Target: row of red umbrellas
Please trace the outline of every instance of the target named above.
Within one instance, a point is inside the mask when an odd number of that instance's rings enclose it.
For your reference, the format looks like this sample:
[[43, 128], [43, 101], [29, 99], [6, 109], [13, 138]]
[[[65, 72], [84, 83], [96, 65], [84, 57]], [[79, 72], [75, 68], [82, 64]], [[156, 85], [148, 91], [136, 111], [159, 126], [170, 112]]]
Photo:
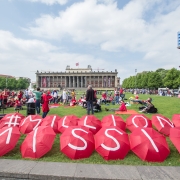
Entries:
[[[168, 145], [164, 136], [152, 128], [138, 128], [131, 133], [130, 136], [120, 128], [114, 126], [106, 127], [101, 128], [94, 136], [92, 132], [85, 126], [72, 126], [67, 129], [64, 132], [60, 137], [60, 149], [62, 153], [63, 153], [71, 159], [77, 159], [86, 158], [90, 157], [95, 149], [105, 160], [111, 160], [124, 159], [130, 149], [141, 159], [146, 161], [155, 162], [161, 162], [166, 159], [170, 152]], [[51, 127], [45, 126], [40, 126], [34, 130], [27, 135], [20, 148], [21, 152], [23, 158], [39, 158], [41, 157], [51, 150], [54, 140], [56, 135]], [[0, 150], [0, 154], [1, 156], [5, 154], [14, 148], [20, 136], [19, 131], [17, 127], [5, 127], [0, 130], [0, 136], [2, 136], [0, 142], [1, 149]]]
[[[95, 116], [85, 116], [80, 120], [75, 116], [75, 122], [68, 116], [58, 119], [58, 116], [54, 115], [48, 123], [43, 125], [42, 124], [46, 122], [39, 117], [33, 118], [32, 116], [24, 118], [20, 120], [21, 115], [12, 114], [6, 118], [10, 121], [3, 122], [6, 127], [2, 128], [0, 132], [0, 136], [6, 136], [3, 142], [3, 138], [0, 139], [0, 147], [12, 145], [7, 151], [0, 151], [0, 155], [3, 155], [15, 146], [20, 136], [17, 126], [20, 125], [20, 130], [27, 121], [31, 122], [33, 129], [27, 136], [21, 146], [21, 152], [23, 157], [36, 158], [42, 157], [45, 154], [51, 149], [55, 136], [53, 129], [55, 123], [57, 127], [60, 122], [63, 133], [60, 140], [61, 147], [60, 148], [63, 153], [72, 159], [76, 159], [89, 157], [95, 149], [105, 160], [114, 159], [123, 159], [130, 149], [139, 157], [144, 160], [162, 162], [170, 153], [165, 137], [150, 127], [152, 126], [147, 118], [141, 115], [134, 116], [131, 120], [131, 133], [128, 140], [128, 134], [124, 131], [130, 120], [127, 119], [127, 124], [118, 116], [110, 115], [101, 123], [98, 119], [94, 119]], [[164, 124], [168, 124], [172, 126], [168, 132], [170, 134], [170, 138], [173, 142], [174, 135], [176, 140], [174, 144], [178, 145], [178, 128], [174, 128], [174, 125], [169, 120], [157, 114], [157, 121], [164, 126]], [[11, 145], [10, 139], [14, 139], [15, 143]], [[70, 125], [71, 120], [74, 124]]]

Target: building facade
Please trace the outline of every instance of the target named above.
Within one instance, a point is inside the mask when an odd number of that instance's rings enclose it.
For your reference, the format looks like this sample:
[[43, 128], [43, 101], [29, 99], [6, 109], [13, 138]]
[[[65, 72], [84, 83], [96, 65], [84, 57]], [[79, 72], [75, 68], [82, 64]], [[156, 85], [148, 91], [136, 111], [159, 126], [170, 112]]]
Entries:
[[115, 72], [93, 71], [90, 65], [89, 64], [87, 68], [79, 68], [73, 69], [69, 67], [71, 66], [67, 66], [65, 72], [41, 72], [37, 71], [36, 74], [36, 86], [41, 88], [44, 89], [55, 89], [60, 88], [79, 89], [86, 88], [90, 84], [94, 87], [92, 88], [100, 89], [104, 89], [104, 88], [108, 89], [112, 89], [119, 86], [120, 82], [120, 78], [116, 77], [118, 73], [116, 69]]
[[177, 34], [177, 48], [180, 49], [180, 30]]

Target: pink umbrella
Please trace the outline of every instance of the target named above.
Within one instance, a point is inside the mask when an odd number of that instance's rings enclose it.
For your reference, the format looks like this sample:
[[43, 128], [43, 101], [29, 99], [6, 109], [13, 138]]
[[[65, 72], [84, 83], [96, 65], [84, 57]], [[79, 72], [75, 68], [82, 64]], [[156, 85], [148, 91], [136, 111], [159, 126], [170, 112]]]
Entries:
[[14, 127], [17, 126], [18, 128], [21, 121], [25, 116], [19, 113], [9, 113], [11, 114], [7, 114], [1, 119], [0, 124], [0, 129], [4, 127]]
[[82, 117], [81, 117], [79, 121], [78, 120], [78, 125], [80, 126], [84, 126], [90, 130], [93, 134], [95, 134], [100, 130], [102, 126], [101, 125], [101, 121], [93, 115], [86, 115]]
[[174, 114], [172, 118], [172, 122], [174, 123], [175, 127], [180, 127], [180, 114]]
[[167, 157], [170, 153], [170, 151], [165, 137], [161, 134], [152, 128], [136, 128], [130, 135], [130, 146], [132, 151], [141, 159], [145, 161], [152, 162], [163, 162]]
[[125, 155], [126, 156], [130, 149], [128, 134], [121, 129], [117, 127], [113, 126], [108, 126], [110, 127], [103, 127], [96, 133], [94, 137], [95, 139], [95, 148], [98, 153], [106, 160], [111, 160], [124, 159]]
[[14, 148], [16, 145], [20, 137], [20, 133], [18, 127], [2, 127], [4, 128], [0, 129], [0, 156], [2, 156], [14, 149]]
[[168, 136], [170, 132], [170, 129], [173, 128], [174, 128], [174, 124], [167, 118], [163, 116], [160, 114], [156, 115], [153, 115], [152, 118], [152, 123], [160, 133], [161, 133]]
[[45, 126], [40, 126], [38, 127], [27, 135], [20, 148], [21, 152], [23, 158], [30, 158], [34, 159], [35, 158], [39, 158], [43, 156], [48, 152], [51, 150], [56, 134], [55, 134], [53, 129], [51, 127]]
[[126, 128], [126, 124], [120, 116], [116, 116], [112, 114], [109, 115], [105, 116], [104, 116], [101, 122], [102, 127], [113, 126], [117, 127], [123, 130], [124, 132]]
[[39, 115], [30, 115], [25, 118], [23, 119], [22, 120], [19, 126], [20, 132], [23, 134], [27, 134], [34, 130], [39, 126], [40, 126], [40, 125], [42, 121], [42, 117]]
[[180, 154], [180, 127], [174, 127], [176, 128], [172, 128], [170, 129], [170, 133], [169, 137], [172, 142]]
[[68, 126], [77, 126], [79, 119], [77, 116], [73, 115], [69, 115], [62, 117], [58, 122], [58, 131], [62, 133], [68, 128], [70, 127]]
[[90, 157], [90, 156], [94, 150], [94, 138], [92, 132], [91, 132], [85, 127], [75, 126], [73, 127], [71, 126], [63, 132], [63, 133], [60, 137], [60, 146], [61, 152], [62, 152], [71, 159], [79, 159], [86, 158]]
[[57, 115], [47, 115], [42, 121], [41, 126], [50, 126], [52, 129], [53, 127], [53, 129], [55, 133], [59, 133], [58, 128], [58, 123], [61, 119], [61, 117]]
[[150, 127], [148, 128], [152, 127], [152, 123], [150, 119], [144, 115], [138, 114], [133, 115], [129, 116], [126, 120], [126, 128], [130, 130], [132, 132], [134, 130], [139, 127], [141, 128], [145, 128]]

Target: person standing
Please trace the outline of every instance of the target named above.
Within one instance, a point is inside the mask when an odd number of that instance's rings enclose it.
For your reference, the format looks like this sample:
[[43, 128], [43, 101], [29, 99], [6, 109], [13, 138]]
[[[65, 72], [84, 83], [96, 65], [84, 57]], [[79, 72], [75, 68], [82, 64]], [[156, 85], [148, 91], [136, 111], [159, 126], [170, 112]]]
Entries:
[[65, 104], [67, 101], [68, 96], [65, 88], [62, 93], [63, 104]]
[[87, 109], [87, 114], [90, 115], [90, 110], [92, 114], [94, 114], [93, 107], [93, 102], [95, 99], [95, 94], [93, 88], [92, 90], [92, 85], [89, 85], [87, 91], [86, 90], [86, 95]]
[[40, 93], [40, 89], [38, 86], [37, 91], [33, 91], [33, 94], [35, 94], [35, 98], [36, 100], [35, 105], [37, 115], [38, 114], [40, 114], [40, 104], [42, 93], [41, 91]]
[[58, 94], [56, 90], [54, 90], [53, 93], [53, 103], [55, 104], [56, 103], [58, 98]]
[[119, 104], [119, 92], [116, 87], [114, 94], [115, 92], [115, 98], [116, 104]]
[[43, 94], [42, 96], [43, 102], [42, 107], [43, 115], [42, 113], [42, 118], [45, 118], [49, 111], [49, 101], [53, 98], [50, 94], [50, 92], [46, 90]]

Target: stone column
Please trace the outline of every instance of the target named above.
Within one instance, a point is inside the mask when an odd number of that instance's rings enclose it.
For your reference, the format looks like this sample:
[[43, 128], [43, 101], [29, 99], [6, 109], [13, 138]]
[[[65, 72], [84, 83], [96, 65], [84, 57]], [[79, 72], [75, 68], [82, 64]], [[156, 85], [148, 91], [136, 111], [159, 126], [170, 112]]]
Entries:
[[67, 78], [68, 77], [64, 76], [64, 81], [65, 85], [64, 85], [66, 89], [67, 85]]
[[62, 88], [62, 75], [61, 77], [61, 83], [60, 84]]
[[77, 76], [77, 88], [79, 88], [79, 76]]
[[98, 83], [97, 87], [99, 88], [99, 75], [98, 78]]
[[96, 87], [96, 76], [94, 76], [94, 87]]
[[92, 86], [91, 81], [91, 74], [89, 77], [89, 84], [91, 84]]
[[83, 76], [81, 76], [81, 89], [83, 86]]
[[73, 76], [73, 89], [75, 86], [75, 76]]
[[87, 88], [87, 76], [85, 76], [85, 88]]
[[71, 79], [69, 75], [69, 89], [71, 86]]
[[103, 88], [103, 84], [104, 82], [103, 79], [104, 81], [103, 77], [102, 75], [102, 86]]
[[115, 75], [115, 87], [117, 87], [117, 75]]

